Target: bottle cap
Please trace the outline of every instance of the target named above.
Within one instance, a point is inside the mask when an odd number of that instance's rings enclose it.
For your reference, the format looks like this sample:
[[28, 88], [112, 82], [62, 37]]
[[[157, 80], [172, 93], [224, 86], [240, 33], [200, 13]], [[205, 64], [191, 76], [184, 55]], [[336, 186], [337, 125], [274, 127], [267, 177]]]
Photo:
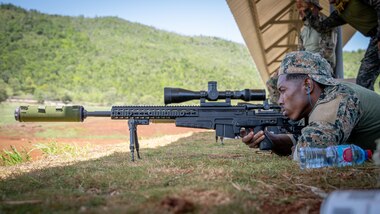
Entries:
[[365, 156], [366, 160], [368, 160], [372, 159], [372, 151], [370, 150], [366, 150]]

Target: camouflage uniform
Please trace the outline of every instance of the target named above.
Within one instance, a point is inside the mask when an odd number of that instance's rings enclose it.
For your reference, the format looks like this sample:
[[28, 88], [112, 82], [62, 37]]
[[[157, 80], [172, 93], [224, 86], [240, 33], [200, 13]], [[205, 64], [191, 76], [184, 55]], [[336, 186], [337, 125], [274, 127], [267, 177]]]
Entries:
[[374, 92], [352, 83], [338, 83], [331, 75], [331, 68], [327, 61], [318, 54], [314, 54], [310, 52], [301, 51], [299, 52], [292, 52], [287, 54], [281, 64], [279, 71], [279, 75], [298, 73], [308, 74], [310, 78], [324, 86], [323, 91], [320, 96], [308, 118], [309, 123], [306, 127], [302, 129], [302, 136], [294, 136], [298, 147], [303, 146], [325, 147], [331, 145], [353, 143], [365, 149], [375, 149], [375, 140], [380, 138], [380, 112], [377, 107], [380, 106], [380, 95]]
[[380, 0], [339, 0], [335, 5], [336, 10], [330, 14], [331, 15], [321, 22], [320, 20], [312, 16], [312, 12], [309, 10], [304, 11], [306, 15], [305, 17], [309, 22], [312, 27], [321, 33], [327, 32], [331, 29], [348, 23], [364, 35], [371, 38], [370, 42], [358, 72], [357, 80], [357, 84], [369, 89], [374, 90], [374, 84], [380, 72], [380, 54], [377, 46], [380, 36], [380, 18], [378, 14], [380, 14]]
[[274, 76], [270, 77], [268, 81], [267, 80], [266, 84], [269, 94], [269, 99], [271, 103], [276, 104], [279, 98], [279, 93], [277, 89], [277, 73], [275, 73]]
[[[309, 23], [308, 20], [303, 20], [304, 25], [300, 33], [298, 44], [298, 50], [303, 51], [317, 52], [327, 60], [330, 64], [333, 69], [335, 69], [336, 62], [335, 49], [337, 42], [337, 32], [338, 34], [337, 28], [333, 28], [328, 31], [321, 33], [317, 32]], [[305, 0], [306, 3], [311, 3], [318, 7], [320, 11], [322, 9], [319, 4], [318, 0]], [[319, 14], [314, 18], [322, 22], [327, 17], [321, 13], [317, 13]]]

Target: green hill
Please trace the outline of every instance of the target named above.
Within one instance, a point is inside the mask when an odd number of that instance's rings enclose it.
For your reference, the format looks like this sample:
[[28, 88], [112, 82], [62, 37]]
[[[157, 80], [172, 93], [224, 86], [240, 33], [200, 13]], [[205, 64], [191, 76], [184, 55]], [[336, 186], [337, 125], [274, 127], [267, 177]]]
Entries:
[[356, 78], [360, 65], [365, 53], [365, 50], [360, 49], [356, 51], [346, 52], [345, 51], [343, 55], [344, 67], [344, 72], [345, 78]]
[[[357, 74], [361, 64], [361, 60], [362, 60], [365, 54], [365, 50], [361, 49], [360, 49], [356, 51], [345, 52], [343, 53], [344, 77], [347, 78], [356, 78]], [[380, 78], [377, 78], [377, 79], [374, 86], [375, 86], [375, 91], [380, 94]]]
[[[248, 51], [244, 45], [212, 37], [188, 37], [131, 22], [115, 17], [102, 17], [92, 18], [49, 15], [33, 10], [28, 11], [10, 4], [2, 4], [0, 10], [0, 97], [4, 88], [9, 96], [33, 97], [40, 100], [71, 100], [77, 103], [82, 102], [91, 102], [107, 104], [163, 104], [163, 88], [167, 86], [184, 88], [192, 90], [206, 90], [208, 81], [213, 80], [218, 81], [220, 90], [235, 90], [247, 88], [263, 88], [264, 86], [254, 65]], [[355, 77], [364, 51], [344, 53], [346, 76]]]
[[207, 81], [214, 80], [218, 81], [220, 90], [234, 90], [246, 88], [263, 88], [264, 86], [245, 46], [213, 37], [190, 37], [160, 30], [114, 17], [84, 18], [42, 14], [34, 10], [29, 11], [8, 4], [0, 6], [0, 74], [9, 95], [16, 96], [24, 96], [30, 94], [40, 99], [55, 99], [70, 98], [76, 102], [87, 101], [107, 104], [114, 103], [137, 104], [163, 104], [163, 88], [167, 86], [187, 88], [193, 90], [207, 90]]

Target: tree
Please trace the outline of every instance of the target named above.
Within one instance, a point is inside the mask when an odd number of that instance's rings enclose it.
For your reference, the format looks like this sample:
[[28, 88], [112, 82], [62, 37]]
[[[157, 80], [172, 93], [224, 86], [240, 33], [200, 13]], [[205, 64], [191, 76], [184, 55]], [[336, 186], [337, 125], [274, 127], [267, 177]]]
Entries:
[[8, 96], [6, 88], [6, 85], [4, 81], [0, 79], [0, 103], [7, 100]]
[[71, 101], [72, 103], [72, 97], [68, 94], [65, 93], [61, 98], [61, 101], [66, 104], [70, 103]]

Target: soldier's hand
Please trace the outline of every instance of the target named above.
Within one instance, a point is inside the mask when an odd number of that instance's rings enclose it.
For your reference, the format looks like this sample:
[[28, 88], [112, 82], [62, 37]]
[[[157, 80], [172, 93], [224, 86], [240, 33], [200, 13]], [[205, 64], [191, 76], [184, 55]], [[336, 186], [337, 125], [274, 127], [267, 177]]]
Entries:
[[242, 142], [249, 146], [251, 148], [258, 148], [260, 144], [260, 142], [264, 140], [265, 136], [263, 131], [259, 131], [259, 132], [255, 134], [252, 130], [247, 134], [246, 135], [246, 131], [245, 130], [241, 132], [242, 140]]
[[297, 0], [296, 2], [296, 6], [298, 10], [304, 10], [310, 6], [303, 0]]
[[305, 15], [305, 12], [304, 11], [309, 7], [307, 3], [303, 0], [297, 0], [296, 3], [297, 10], [298, 10], [301, 17], [302, 19]]

